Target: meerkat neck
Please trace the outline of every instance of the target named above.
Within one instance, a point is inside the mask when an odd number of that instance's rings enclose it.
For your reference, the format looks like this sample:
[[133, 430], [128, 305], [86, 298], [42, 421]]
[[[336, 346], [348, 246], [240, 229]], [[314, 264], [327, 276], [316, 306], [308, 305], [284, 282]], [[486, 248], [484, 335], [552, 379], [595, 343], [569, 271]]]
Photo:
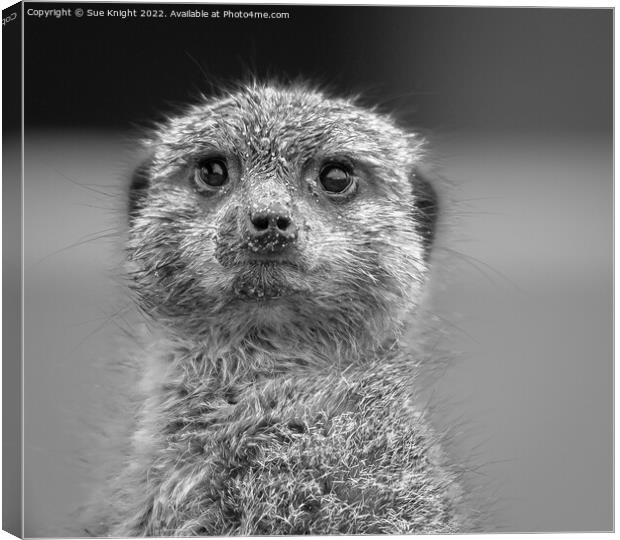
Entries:
[[371, 363], [374, 358], [383, 358], [400, 349], [399, 338], [400, 332], [394, 332], [384, 339], [382, 343], [360, 347], [361, 341], [353, 346], [347, 343], [317, 339], [312, 343], [289, 339], [284, 335], [279, 335], [277, 339], [270, 335], [264, 336], [253, 334], [236, 341], [227, 336], [214, 336], [210, 339], [198, 342], [163, 339], [153, 348], [159, 352], [147, 360], [144, 378], [147, 382], [148, 391], [167, 389], [177, 392], [183, 387], [188, 393], [224, 394], [234, 388], [241, 388], [262, 380], [273, 379], [283, 375], [326, 372], [343, 372], [353, 366], [363, 366]]

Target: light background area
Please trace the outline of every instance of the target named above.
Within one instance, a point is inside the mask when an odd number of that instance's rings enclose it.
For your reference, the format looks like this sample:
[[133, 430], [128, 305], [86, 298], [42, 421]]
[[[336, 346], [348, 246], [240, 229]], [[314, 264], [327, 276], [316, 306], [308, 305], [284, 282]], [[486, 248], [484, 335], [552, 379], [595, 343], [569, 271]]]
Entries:
[[96, 484], [96, 471], [117, 459], [102, 431], [128, 414], [114, 389], [128, 380], [114, 368], [123, 352], [122, 333], [135, 319], [116, 283], [122, 248], [116, 232], [123, 219], [125, 181], [134, 163], [128, 126], [189, 97], [211, 74], [234, 78], [256, 64], [271, 74], [320, 76], [340, 88], [358, 89], [428, 134], [434, 164], [447, 181], [443, 189], [446, 217], [435, 252], [430, 310], [443, 320], [441, 345], [453, 358], [453, 365], [435, 385], [436, 426], [453, 430], [452, 456], [475, 467], [468, 480], [495, 503], [486, 531], [570, 531], [612, 529], [612, 226], [613, 214], [611, 60], [611, 12], [598, 10], [376, 10], [297, 8], [289, 24], [233, 22], [207, 28], [197, 19], [179, 24], [97, 21], [27, 20], [26, 59], [25, 213], [24, 217], [25, 525], [27, 536], [84, 535], [76, 526], [75, 509], [88, 500]]
[[[448, 136], [441, 146], [443, 172], [454, 185], [451, 195], [459, 204], [449, 230], [441, 236], [435, 259], [436, 269], [432, 310], [446, 321], [444, 347], [454, 351], [454, 364], [437, 383], [435, 399], [444, 406], [435, 418], [439, 427], [459, 426], [454, 435], [454, 453], [481, 467], [474, 479], [498, 501], [489, 530], [528, 531], [610, 530], [612, 507], [612, 280], [611, 241], [612, 200], [611, 143], [605, 138], [567, 134], [542, 137], [461, 133]], [[109, 367], [122, 352], [121, 328], [130, 318], [127, 313], [113, 315], [127, 304], [113, 280], [119, 247], [115, 236], [97, 239], [115, 225], [117, 200], [74, 184], [88, 179], [88, 187], [112, 194], [120, 192], [125, 149], [112, 134], [35, 133], [26, 140], [25, 293], [25, 391], [26, 535], [35, 536], [69, 534], [74, 521], [68, 513], [85, 501], [94, 486], [90, 470], [99, 460], [114, 459], [95, 447], [99, 430], [120, 418], [106, 418], [105, 400], [114, 400], [114, 386], [124, 381]]]

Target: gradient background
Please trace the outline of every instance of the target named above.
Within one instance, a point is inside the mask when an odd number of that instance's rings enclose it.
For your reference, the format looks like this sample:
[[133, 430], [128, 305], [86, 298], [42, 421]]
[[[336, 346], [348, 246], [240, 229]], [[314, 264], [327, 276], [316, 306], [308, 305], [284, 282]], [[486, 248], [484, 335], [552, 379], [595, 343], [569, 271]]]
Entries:
[[[275, 6], [261, 9], [290, 12], [290, 20], [130, 19], [98, 18], [25, 19], [25, 389], [25, 532], [27, 536], [81, 535], [72, 512], [89, 498], [97, 481], [95, 471], [115, 461], [112, 442], [101, 432], [128, 413], [115, 388], [127, 379], [116, 369], [123, 331], [136, 320], [116, 279], [121, 247], [117, 232], [124, 216], [123, 185], [135, 161], [134, 127], [146, 124], [220, 80], [234, 80], [245, 75], [297, 77], [328, 83], [335, 93], [357, 91], [429, 136], [434, 163], [444, 180], [441, 185], [446, 213], [434, 257], [436, 267], [430, 310], [443, 320], [441, 346], [454, 358], [452, 367], [432, 387], [437, 427], [451, 427], [454, 460], [473, 464], [468, 483], [492, 504], [486, 531], [559, 531], [612, 530], [612, 10], [418, 8], [336, 8]], [[26, 3], [26, 8], [77, 8], [72, 5]]]

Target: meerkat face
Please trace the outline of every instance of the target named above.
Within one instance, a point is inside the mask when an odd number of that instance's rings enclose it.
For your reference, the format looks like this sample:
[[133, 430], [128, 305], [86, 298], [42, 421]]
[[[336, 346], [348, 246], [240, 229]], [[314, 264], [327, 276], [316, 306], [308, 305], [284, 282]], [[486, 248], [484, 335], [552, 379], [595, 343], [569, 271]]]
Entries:
[[230, 336], [272, 328], [281, 333], [336, 340], [371, 335], [380, 341], [385, 331], [416, 305], [422, 289], [434, 225], [434, 191], [414, 173], [421, 156], [421, 139], [398, 128], [389, 118], [359, 107], [349, 100], [332, 99], [306, 88], [251, 87], [200, 104], [160, 126], [148, 144], [151, 156], [134, 176], [129, 195], [128, 271], [140, 307], [145, 313], [191, 338], [203, 338], [217, 331]]

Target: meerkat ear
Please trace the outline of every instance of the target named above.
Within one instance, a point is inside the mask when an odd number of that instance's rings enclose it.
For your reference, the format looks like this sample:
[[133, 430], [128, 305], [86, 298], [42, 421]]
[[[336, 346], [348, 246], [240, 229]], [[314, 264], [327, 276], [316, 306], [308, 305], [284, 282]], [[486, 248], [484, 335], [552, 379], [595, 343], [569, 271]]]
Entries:
[[417, 229], [423, 240], [423, 245], [425, 249], [425, 259], [429, 258], [435, 235], [436, 226], [439, 212], [439, 202], [437, 193], [430, 180], [428, 175], [418, 167], [411, 176], [413, 187], [415, 205], [414, 210], [414, 218], [417, 225]]
[[134, 170], [129, 184], [128, 199], [128, 210], [129, 224], [131, 225], [140, 212], [143, 207], [147, 192], [150, 185], [150, 173], [151, 159], [147, 158]]

